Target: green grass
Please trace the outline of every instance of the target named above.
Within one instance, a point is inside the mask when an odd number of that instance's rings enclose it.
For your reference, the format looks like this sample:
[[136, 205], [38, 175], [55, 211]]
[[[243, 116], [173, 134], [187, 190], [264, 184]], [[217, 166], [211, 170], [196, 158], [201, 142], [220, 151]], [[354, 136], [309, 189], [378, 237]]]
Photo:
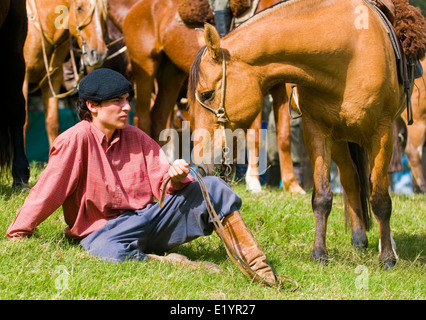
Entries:
[[[222, 244], [216, 235], [197, 239], [174, 250], [187, 256], [191, 259], [214, 262], [224, 270], [219, 275], [201, 267], [194, 269], [157, 262], [127, 262], [119, 264], [108, 263], [87, 255], [78, 243], [65, 238], [63, 230], [66, 226], [60, 209], [39, 226], [34, 236], [19, 242], [10, 242], [4, 234], [30, 191], [12, 189], [10, 181], [0, 181], [0, 210], [2, 217], [0, 224], [0, 299], [153, 299], [185, 299], [189, 300], [224, 299], [248, 300], [305, 299], [381, 299], [425, 300], [426, 296], [426, 218], [426, 195], [392, 195], [393, 203], [392, 230], [400, 260], [392, 271], [382, 271], [378, 261], [378, 227], [376, 222], [368, 233], [369, 247], [363, 252], [355, 250], [350, 244], [351, 232], [345, 229], [342, 196], [335, 195], [327, 233], [327, 245], [331, 260], [326, 267], [310, 261], [314, 232], [314, 222], [310, 201], [311, 194], [292, 196], [277, 189], [267, 189], [263, 194], [252, 194], [246, 190], [244, 185], [233, 186], [243, 199], [242, 215], [266, 253], [271, 263], [279, 274], [294, 278], [300, 285], [300, 289], [294, 292], [266, 287], [248, 280], [229, 259]], [[32, 166], [31, 186], [35, 182], [41, 170]]]

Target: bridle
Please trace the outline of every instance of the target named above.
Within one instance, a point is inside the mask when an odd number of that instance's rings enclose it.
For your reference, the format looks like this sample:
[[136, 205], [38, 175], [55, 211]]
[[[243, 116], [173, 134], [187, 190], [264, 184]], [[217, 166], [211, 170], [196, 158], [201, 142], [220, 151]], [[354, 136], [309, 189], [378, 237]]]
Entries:
[[[219, 106], [216, 110], [203, 103], [199, 97], [197, 92], [195, 92], [195, 97], [199, 104], [206, 109], [214, 114], [217, 118], [217, 122], [221, 126], [224, 137], [225, 145], [222, 149], [221, 165], [224, 169], [224, 173], [220, 175], [226, 182], [230, 182], [231, 178], [232, 170], [231, 166], [232, 162], [230, 158], [230, 149], [227, 144], [226, 131], [226, 124], [230, 121], [226, 113], [225, 104], [226, 82], [226, 63], [225, 54], [223, 49], [221, 49], [222, 55], [222, 80], [221, 101]], [[205, 47], [203, 55], [207, 52]]]
[[[221, 49], [222, 55], [222, 91], [221, 102], [219, 106], [216, 110], [208, 106], [202, 102], [197, 93], [196, 91], [195, 93], [195, 97], [196, 99], [200, 104], [202, 106], [206, 109], [212, 112], [216, 115], [217, 119], [217, 122], [220, 124], [224, 127], [227, 122], [229, 122], [229, 119], [226, 114], [225, 105], [226, 80], [226, 62], [225, 55], [223, 49]], [[205, 54], [206, 50], [205, 48], [203, 55]]]
[[[104, 7], [103, 0], [92, 0], [90, 9], [88, 13], [82, 21], [80, 22], [77, 21], [77, 8], [75, 3], [73, 12], [74, 14], [74, 19], [76, 26], [77, 35], [78, 37], [81, 41], [81, 48], [82, 54], [83, 56], [87, 54], [87, 49], [86, 42], [83, 37], [81, 33], [81, 31], [91, 23], [95, 12], [98, 7], [98, 3], [102, 4], [101, 8], [104, 21], [106, 21], [105, 8], [102, 7]], [[81, 60], [84, 61], [84, 59]]]

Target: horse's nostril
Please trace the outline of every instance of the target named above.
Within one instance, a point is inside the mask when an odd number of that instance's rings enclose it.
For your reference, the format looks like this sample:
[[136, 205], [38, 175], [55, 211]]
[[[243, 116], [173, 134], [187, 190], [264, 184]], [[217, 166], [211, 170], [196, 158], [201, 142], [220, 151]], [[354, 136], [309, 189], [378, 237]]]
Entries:
[[97, 51], [93, 49], [90, 51], [90, 53], [91, 57], [95, 60], [97, 60], [99, 55]]

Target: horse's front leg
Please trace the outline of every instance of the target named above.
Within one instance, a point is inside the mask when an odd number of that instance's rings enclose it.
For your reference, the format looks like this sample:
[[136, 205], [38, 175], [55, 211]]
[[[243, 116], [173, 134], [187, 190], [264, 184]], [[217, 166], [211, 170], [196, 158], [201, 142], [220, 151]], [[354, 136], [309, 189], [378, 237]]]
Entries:
[[174, 106], [176, 103], [181, 89], [186, 79], [187, 75], [169, 60], [165, 57], [157, 71], [157, 80], [158, 90], [155, 101], [150, 113], [151, 121], [151, 135], [158, 143], [161, 131], [165, 129], [167, 125], [167, 121], [169, 118]]
[[50, 148], [60, 132], [60, 127], [58, 107], [58, 99], [53, 95], [59, 94], [63, 81], [63, 72], [62, 65], [68, 53], [69, 45], [69, 41], [64, 41], [66, 42], [57, 47], [55, 53], [50, 57], [51, 61], [51, 68], [48, 70], [53, 70], [53, 72], [41, 86], [42, 96], [45, 113], [46, 128], [49, 144]]
[[390, 229], [390, 220], [392, 208], [392, 204], [388, 189], [388, 177], [387, 170], [391, 158], [392, 148], [392, 129], [390, 125], [389, 127], [379, 128], [378, 132], [373, 138], [371, 146], [370, 158], [371, 176], [371, 204], [373, 212], [379, 224], [380, 238], [381, 247], [380, 250], [380, 260], [383, 264], [384, 269], [390, 269], [396, 264], [396, 257], [394, 253], [394, 248], [392, 247]]
[[262, 114], [259, 113], [247, 133], [247, 143], [248, 159], [248, 163], [246, 175], [245, 179], [246, 183], [246, 188], [254, 193], [262, 192], [262, 188], [260, 183], [259, 170], [258, 168], [259, 164], [259, 155], [260, 143], [261, 118]]
[[154, 96], [154, 75], [156, 72], [158, 65], [156, 62], [147, 59], [150, 63], [146, 66], [141, 63], [142, 62], [132, 60], [132, 69], [134, 80], [135, 85], [136, 101], [134, 121], [134, 125], [149, 135], [151, 135], [151, 115], [150, 113], [152, 102], [156, 97], [156, 92]]
[[281, 172], [281, 177], [283, 185], [283, 189], [294, 194], [304, 194], [306, 193], [297, 181], [294, 170], [291, 154], [291, 140], [290, 119], [288, 111], [288, 100], [284, 84], [279, 84], [272, 88], [270, 92], [273, 99], [273, 103], [274, 113], [277, 131], [277, 139]]
[[412, 174], [416, 184], [422, 193], [426, 193], [426, 181], [425, 176], [423, 170], [421, 152], [422, 148], [425, 143], [426, 131], [425, 124], [420, 121], [415, 121], [408, 129], [408, 133], [407, 144], [405, 150]]
[[312, 205], [315, 221], [315, 235], [313, 248], [311, 256], [311, 260], [313, 260], [325, 263], [329, 257], [326, 248], [326, 236], [327, 222], [332, 206], [333, 194], [329, 184], [331, 160], [331, 141], [317, 128], [316, 123], [305, 116], [303, 123], [304, 137], [306, 146], [310, 157], [313, 170], [313, 175], [314, 185], [312, 199]]
[[47, 81], [41, 87], [43, 106], [44, 104], [45, 120], [46, 130], [48, 138], [49, 146], [50, 148], [53, 144], [53, 142], [59, 134], [60, 130], [59, 118], [58, 107], [58, 99], [53, 96], [52, 88], [55, 94], [59, 93], [61, 87], [62, 79], [62, 69], [58, 69], [51, 77], [51, 81], [52, 89], [50, 87]]

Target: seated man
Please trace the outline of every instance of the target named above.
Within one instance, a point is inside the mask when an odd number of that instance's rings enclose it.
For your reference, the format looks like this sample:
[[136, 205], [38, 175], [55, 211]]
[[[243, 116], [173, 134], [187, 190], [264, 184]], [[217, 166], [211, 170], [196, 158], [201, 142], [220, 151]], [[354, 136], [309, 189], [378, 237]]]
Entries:
[[[81, 240], [81, 245], [90, 254], [114, 262], [129, 260], [145, 260], [150, 257], [149, 253], [163, 253], [177, 246], [201, 236], [210, 235], [215, 227], [209, 216], [199, 185], [189, 173], [189, 165], [181, 158], [170, 165], [162, 149], [147, 135], [139, 129], [127, 124], [130, 108], [128, 99], [133, 87], [121, 74], [109, 69], [97, 69], [84, 78], [79, 85], [79, 99], [77, 113], [81, 121], [63, 133], [55, 140], [50, 152], [48, 164], [33, 187], [14, 221], [7, 230], [7, 237], [12, 240], [18, 240], [32, 235], [38, 225], [51, 215], [62, 204], [65, 222], [69, 226], [64, 230], [68, 237]], [[274, 271], [269, 265], [263, 252], [240, 216], [241, 199], [227, 184], [217, 177], [207, 177], [203, 179], [209, 191], [212, 203], [234, 248], [256, 274], [267, 283], [273, 285], [277, 282]], [[169, 179], [163, 208], [158, 202], [154, 202], [154, 197], [160, 199], [164, 182]]]

